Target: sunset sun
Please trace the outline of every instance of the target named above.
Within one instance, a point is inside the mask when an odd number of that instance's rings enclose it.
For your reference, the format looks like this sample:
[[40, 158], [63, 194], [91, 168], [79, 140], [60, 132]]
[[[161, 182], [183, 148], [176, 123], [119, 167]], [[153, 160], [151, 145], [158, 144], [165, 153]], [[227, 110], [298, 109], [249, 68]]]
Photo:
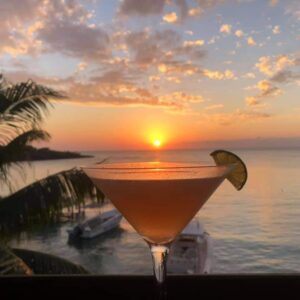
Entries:
[[159, 139], [155, 139], [153, 142], [153, 146], [156, 148], [159, 148], [161, 145], [161, 141]]

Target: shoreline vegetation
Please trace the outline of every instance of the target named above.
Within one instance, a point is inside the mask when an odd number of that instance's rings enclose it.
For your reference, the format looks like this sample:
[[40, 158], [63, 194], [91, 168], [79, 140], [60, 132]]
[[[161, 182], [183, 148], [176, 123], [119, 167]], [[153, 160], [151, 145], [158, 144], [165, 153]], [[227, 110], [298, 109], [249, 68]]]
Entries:
[[52, 160], [63, 159], [84, 158], [90, 158], [94, 156], [90, 155], [84, 155], [78, 152], [65, 151], [61, 151], [53, 150], [49, 148], [37, 148], [27, 145], [29, 146], [25, 146], [25, 148], [21, 156], [19, 158], [18, 156], [18, 161], [35, 161]]
[[[14, 84], [7, 82], [2, 74], [0, 74], [0, 174], [0, 190], [3, 184], [8, 187], [11, 194], [0, 199], [0, 276], [14, 274], [30, 275], [37, 271], [46, 274], [51, 274], [55, 268], [55, 273], [68, 274], [74, 273], [75, 268], [80, 273], [86, 273], [84, 269], [64, 260], [38, 252], [19, 252], [15, 254], [9, 246], [9, 240], [14, 236], [19, 236], [25, 232], [29, 234], [35, 227], [60, 221], [65, 211], [71, 216], [76, 212], [80, 212], [87, 202], [103, 203], [104, 196], [101, 191], [96, 188], [92, 182], [82, 170], [75, 168], [57, 173], [37, 181], [15, 192], [13, 190], [14, 179], [9, 172], [11, 168], [16, 168], [18, 172], [23, 172], [23, 165], [19, 162], [28, 161], [75, 158], [90, 157], [79, 153], [66, 151], [57, 151], [46, 148], [37, 149], [29, 144], [33, 142], [50, 140], [50, 134], [41, 128], [42, 123], [51, 105], [50, 99], [65, 99], [66, 95], [51, 88], [38, 84], [31, 80]], [[33, 259], [37, 264], [31, 265]]]
[[[17, 236], [21, 231], [30, 232], [40, 225], [55, 223], [60, 223], [62, 220], [71, 219], [84, 211], [86, 205], [103, 206], [105, 198], [101, 191], [95, 186], [87, 175], [81, 170], [72, 167], [72, 169], [56, 173], [34, 182], [15, 192], [1, 199], [0, 200], [0, 230], [2, 237], [10, 237]], [[0, 247], [1, 245], [1, 237], [0, 239]]]

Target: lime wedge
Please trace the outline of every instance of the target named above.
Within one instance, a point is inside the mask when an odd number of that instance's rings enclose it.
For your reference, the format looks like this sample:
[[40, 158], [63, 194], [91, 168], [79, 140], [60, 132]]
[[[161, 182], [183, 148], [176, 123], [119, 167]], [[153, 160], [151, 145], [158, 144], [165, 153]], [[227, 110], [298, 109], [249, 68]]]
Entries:
[[224, 150], [216, 150], [210, 154], [213, 158], [215, 162], [218, 166], [227, 165], [234, 165], [235, 167], [226, 177], [237, 190], [241, 190], [245, 184], [247, 180], [248, 175], [246, 166], [242, 160], [235, 154], [231, 152]]

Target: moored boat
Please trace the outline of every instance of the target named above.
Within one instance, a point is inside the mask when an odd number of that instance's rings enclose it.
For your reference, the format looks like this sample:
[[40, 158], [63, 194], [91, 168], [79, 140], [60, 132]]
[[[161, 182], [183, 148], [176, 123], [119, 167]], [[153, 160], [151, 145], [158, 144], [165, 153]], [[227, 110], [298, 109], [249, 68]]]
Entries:
[[122, 216], [118, 210], [114, 209], [109, 211], [104, 212], [92, 218], [86, 220], [78, 224], [72, 229], [68, 231], [69, 235], [69, 239], [79, 238], [88, 239], [94, 238], [119, 226], [120, 220], [121, 222]]
[[175, 240], [172, 244], [170, 251], [168, 260], [167, 264], [167, 268], [169, 273], [183, 274], [201, 274], [210, 273], [211, 269], [212, 257], [212, 243], [211, 239], [209, 235], [205, 230], [202, 224], [197, 220], [193, 219]]

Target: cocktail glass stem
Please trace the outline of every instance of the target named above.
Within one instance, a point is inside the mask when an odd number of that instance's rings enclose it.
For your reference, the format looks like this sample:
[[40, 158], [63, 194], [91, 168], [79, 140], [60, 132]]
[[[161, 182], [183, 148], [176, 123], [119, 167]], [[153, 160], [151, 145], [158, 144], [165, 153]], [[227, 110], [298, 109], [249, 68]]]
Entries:
[[167, 293], [165, 283], [166, 275], [167, 271], [166, 266], [169, 250], [169, 245], [163, 245], [149, 244], [153, 261], [153, 268], [158, 287], [158, 299], [166, 299]]

